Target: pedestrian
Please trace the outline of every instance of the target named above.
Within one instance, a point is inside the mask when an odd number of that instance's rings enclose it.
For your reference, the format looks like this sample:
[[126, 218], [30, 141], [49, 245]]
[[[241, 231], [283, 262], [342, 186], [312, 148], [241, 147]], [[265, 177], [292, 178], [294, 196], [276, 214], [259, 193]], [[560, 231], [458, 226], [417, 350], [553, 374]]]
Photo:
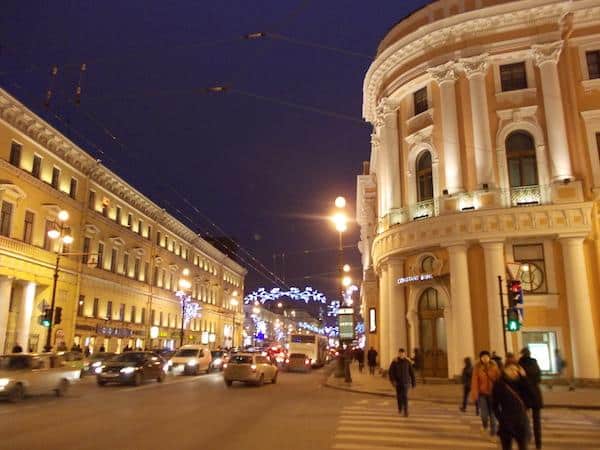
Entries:
[[494, 401], [493, 409], [499, 424], [499, 430], [498, 432], [503, 450], [511, 450], [513, 439], [517, 444], [519, 450], [527, 450], [529, 433], [529, 425], [526, 404], [529, 400], [529, 386], [525, 377], [523, 376], [525, 372], [517, 365], [510, 363], [503, 370], [501, 375], [495, 383], [492, 389], [492, 394]]
[[471, 398], [478, 403], [483, 429], [487, 431], [489, 426], [489, 431], [491, 436], [495, 436], [496, 432], [496, 422], [492, 408], [492, 390], [494, 383], [500, 376], [500, 372], [495, 362], [491, 360], [489, 351], [485, 350], [480, 352], [479, 357], [479, 361], [473, 371], [471, 387]]
[[497, 355], [495, 351], [492, 351], [491, 358], [491, 360], [495, 362], [499, 370], [502, 370], [503, 366], [502, 359], [501, 357]]
[[396, 390], [398, 408], [398, 412], [404, 415], [404, 417], [408, 417], [408, 391], [410, 387], [415, 388], [416, 386], [416, 381], [413, 366], [411, 362], [407, 357], [405, 349], [400, 348], [398, 352], [398, 357], [391, 362], [388, 372], [389, 379]]
[[78, 351], [77, 346], [75, 343], [73, 343], [71, 349], [72, 352], [76, 352]]
[[86, 346], [84, 351], [84, 355], [87, 359], [91, 354], [91, 351], [89, 346]]
[[462, 372], [461, 378], [463, 386], [463, 395], [462, 406], [460, 407], [460, 411], [465, 412], [471, 387], [471, 382], [472, 378], [473, 370], [472, 362], [470, 357], [464, 357], [464, 366]]
[[519, 363], [516, 357], [515, 357], [514, 353], [508, 352], [507, 351], [505, 361], [505, 365], [513, 364], [518, 365]]
[[540, 387], [541, 379], [541, 370], [536, 359], [532, 358], [529, 348], [526, 347], [521, 350], [521, 357], [518, 363], [523, 368], [527, 382], [529, 386], [530, 396], [528, 404], [525, 405], [531, 409], [533, 428], [533, 432], [536, 449], [542, 449], [541, 420], [541, 410], [543, 407], [543, 399]]
[[353, 359], [353, 352], [352, 348], [348, 345], [345, 349], [343, 354], [344, 374], [344, 381], [347, 383], [351, 383], [352, 381], [350, 366]]
[[16, 342], [12, 349], [12, 353], [22, 353], [23, 351], [22, 347], [17, 343]]
[[103, 345], [99, 348], [99, 352], [101, 353], [105, 352], [105, 347]]
[[365, 354], [364, 349], [363, 349], [359, 347], [356, 351], [356, 358], [358, 362], [359, 368], [359, 372], [362, 373], [364, 366], [364, 362]]
[[373, 348], [375, 347], [371, 346], [367, 353], [367, 358], [369, 369], [369, 373], [372, 375], [376, 374], [375, 373], [375, 369], [377, 364], [377, 360], [378, 352]]

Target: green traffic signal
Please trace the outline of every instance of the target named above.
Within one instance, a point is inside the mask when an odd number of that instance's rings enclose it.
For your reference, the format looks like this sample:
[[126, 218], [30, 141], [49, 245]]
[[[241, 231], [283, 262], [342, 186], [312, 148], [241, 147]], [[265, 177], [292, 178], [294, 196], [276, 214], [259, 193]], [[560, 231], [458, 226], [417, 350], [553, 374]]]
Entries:
[[521, 324], [519, 314], [517, 309], [513, 308], [509, 308], [508, 310], [507, 308], [507, 330], [510, 332], [515, 332], [520, 330], [521, 326]]

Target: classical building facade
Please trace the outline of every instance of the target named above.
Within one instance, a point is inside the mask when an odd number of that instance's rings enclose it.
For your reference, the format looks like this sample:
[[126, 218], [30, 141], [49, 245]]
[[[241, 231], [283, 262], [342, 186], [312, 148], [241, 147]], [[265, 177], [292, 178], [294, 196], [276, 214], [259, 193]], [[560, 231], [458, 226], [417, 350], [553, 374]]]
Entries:
[[[378, 347], [383, 367], [387, 365], [399, 347], [421, 349], [425, 376], [454, 377], [460, 373], [464, 356], [474, 356], [482, 349], [517, 352], [522, 346], [529, 345], [546, 372], [557, 372], [557, 349], [569, 363], [566, 375], [585, 380], [600, 379], [600, 245], [598, 208], [600, 195], [600, 4], [593, 0], [562, 1], [558, 0], [436, 0], [410, 15], [388, 31], [364, 80], [363, 116], [373, 125], [371, 156], [357, 182], [357, 219], [360, 224], [364, 277], [361, 293], [369, 343]], [[522, 329], [505, 335], [501, 306], [498, 278], [520, 278], [525, 292]]]
[[[240, 346], [243, 320], [242, 302], [246, 270], [222, 253], [96, 160], [6, 92], [0, 91], [0, 352], [9, 351], [15, 343], [40, 352], [46, 342], [47, 329], [38, 322], [43, 310], [51, 301], [55, 261], [58, 244], [47, 237], [47, 231], [56, 227], [58, 211], [66, 210], [70, 216], [65, 224], [75, 241], [63, 251], [73, 254], [61, 257], [55, 304], [62, 309], [62, 322], [53, 327], [51, 339], [55, 347], [63, 342], [69, 347], [74, 343], [97, 349], [103, 346], [109, 351], [120, 351], [125, 347], [171, 347], [179, 345], [182, 311], [176, 293], [184, 269], [188, 269], [189, 294], [202, 308], [201, 315], [185, 324], [185, 342], [230, 346], [235, 329], [234, 344]], [[238, 306], [232, 307], [230, 300], [235, 293], [240, 300]]]

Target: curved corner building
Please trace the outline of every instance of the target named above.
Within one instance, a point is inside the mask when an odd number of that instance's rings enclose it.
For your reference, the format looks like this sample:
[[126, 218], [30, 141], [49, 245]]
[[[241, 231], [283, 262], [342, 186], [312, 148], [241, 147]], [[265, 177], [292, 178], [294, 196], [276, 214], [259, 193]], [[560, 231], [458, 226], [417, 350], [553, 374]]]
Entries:
[[[419, 348], [423, 356], [423, 376], [453, 378], [461, 373], [464, 356], [474, 357], [482, 348], [505, 354], [503, 314], [507, 305], [506, 278], [521, 278], [524, 295], [520, 330], [506, 333], [506, 350], [516, 352], [528, 345], [546, 373], [557, 373], [557, 349], [568, 364], [565, 375], [581, 380], [600, 380], [600, 249], [598, 208], [600, 196], [600, 5], [597, 0], [437, 0], [400, 21], [385, 35], [364, 80], [363, 116], [372, 124], [371, 157], [357, 183], [357, 214], [360, 227], [364, 274], [361, 296], [369, 343], [379, 350], [382, 367], [387, 367], [399, 347]], [[503, 306], [500, 301], [498, 276], [502, 277]]]

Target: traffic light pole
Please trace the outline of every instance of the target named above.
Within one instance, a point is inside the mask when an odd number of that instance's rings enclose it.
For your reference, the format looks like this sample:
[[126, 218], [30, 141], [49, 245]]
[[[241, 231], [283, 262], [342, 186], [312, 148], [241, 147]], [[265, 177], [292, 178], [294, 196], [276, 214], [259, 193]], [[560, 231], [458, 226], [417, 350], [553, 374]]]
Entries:
[[48, 328], [46, 340], [46, 344], [44, 348], [46, 352], [50, 352], [52, 349], [51, 341], [52, 335], [52, 331], [54, 319], [55, 314], [54, 314], [56, 298], [57, 281], [59, 276], [59, 272], [60, 252], [58, 252], [56, 257], [56, 261], [53, 279], [53, 284], [51, 301], [50, 312], [50, 322]]
[[504, 347], [504, 354], [506, 355], [508, 350], [507, 349], [506, 325], [505, 318], [505, 314], [503, 298], [503, 285], [502, 278], [499, 274], [498, 278], [499, 292], [500, 308], [502, 324], [503, 343]]

